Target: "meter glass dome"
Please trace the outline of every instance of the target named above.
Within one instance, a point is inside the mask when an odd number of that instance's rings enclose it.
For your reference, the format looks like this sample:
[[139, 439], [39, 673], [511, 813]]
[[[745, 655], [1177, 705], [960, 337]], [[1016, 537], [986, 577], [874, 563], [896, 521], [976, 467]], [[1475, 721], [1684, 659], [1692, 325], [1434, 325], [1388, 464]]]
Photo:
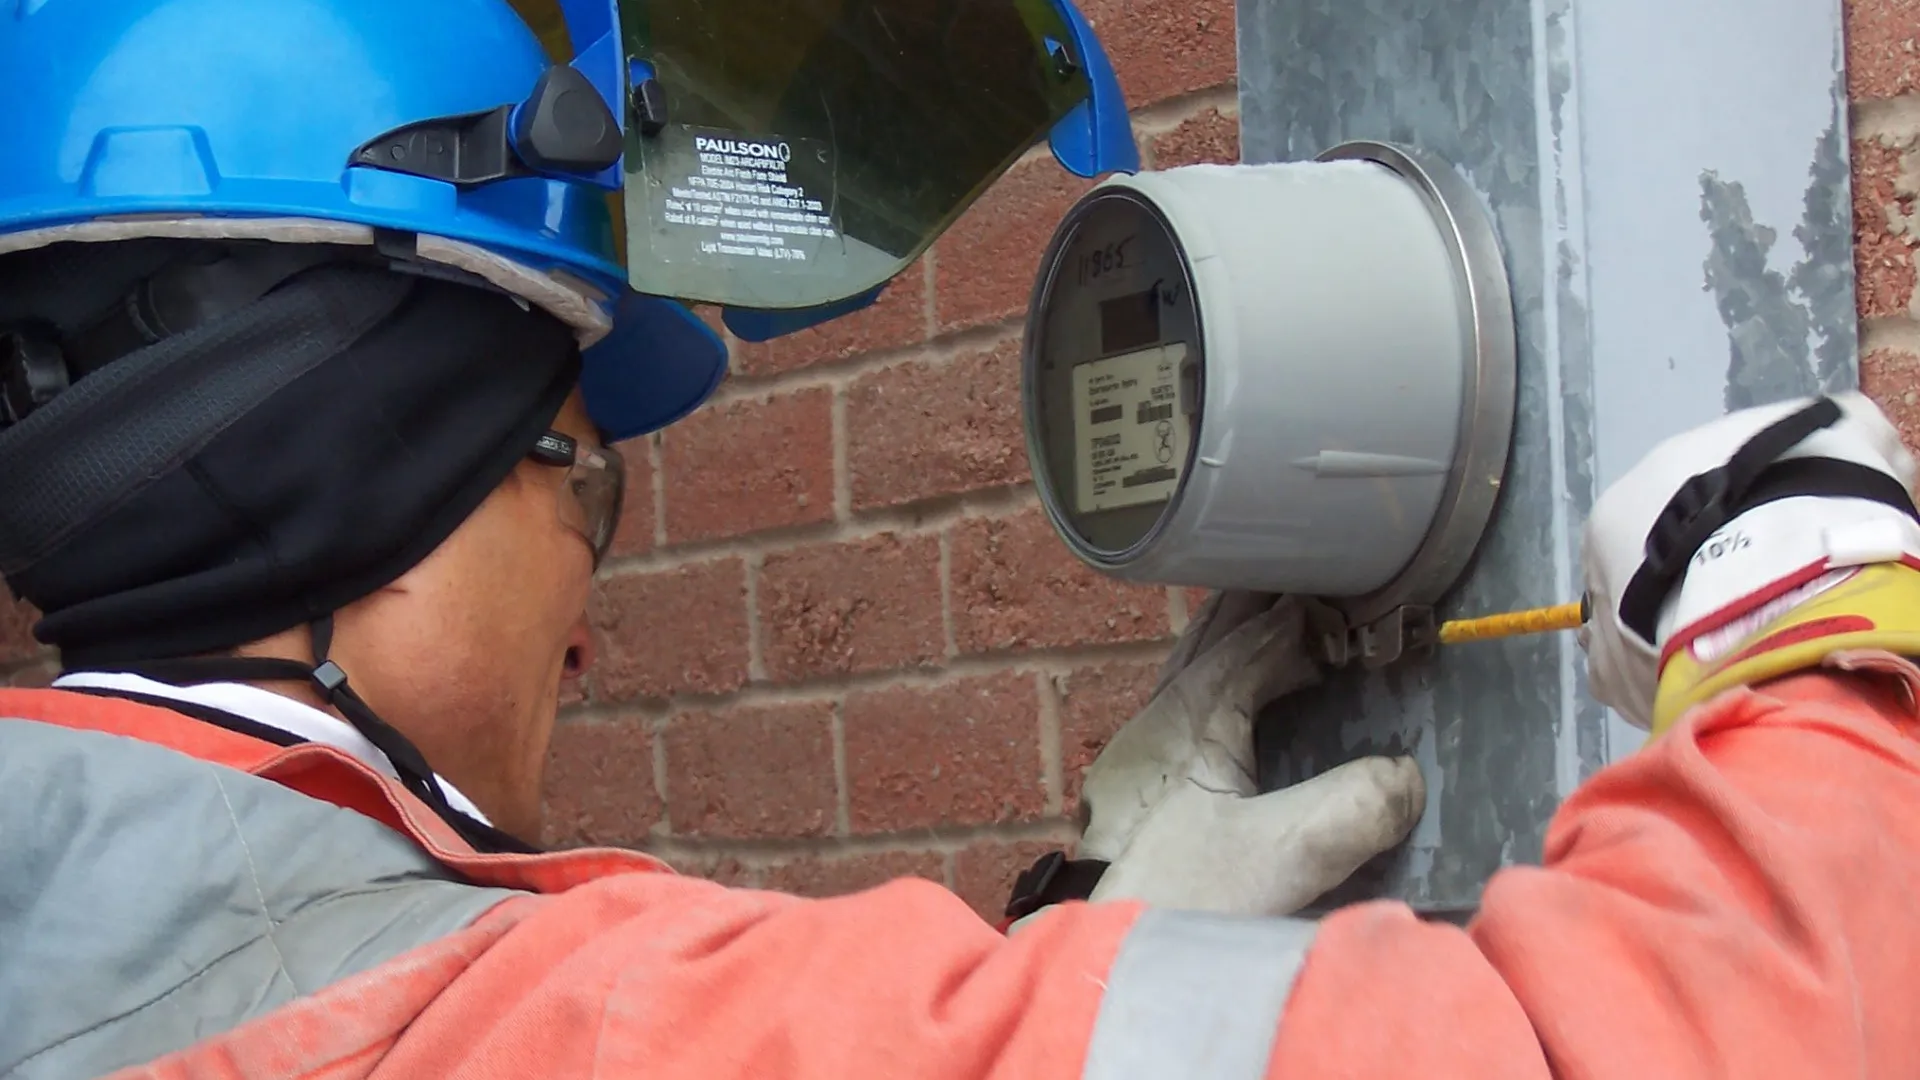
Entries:
[[1203, 361], [1199, 317], [1186, 261], [1172, 230], [1159, 211], [1131, 191], [1115, 188], [1083, 201], [1063, 224], [1046, 256], [1029, 318], [1025, 364], [1030, 449], [1049, 510], [1079, 553], [1098, 562], [1121, 556], [1149, 539], [1179, 496], [1192, 461], [1201, 419]]

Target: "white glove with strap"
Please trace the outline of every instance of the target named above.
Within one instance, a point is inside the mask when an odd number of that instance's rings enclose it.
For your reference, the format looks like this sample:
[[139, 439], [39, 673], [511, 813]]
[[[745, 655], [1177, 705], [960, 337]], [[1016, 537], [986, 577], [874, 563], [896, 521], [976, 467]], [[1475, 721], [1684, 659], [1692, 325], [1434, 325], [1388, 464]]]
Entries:
[[1586, 533], [1584, 566], [1593, 616], [1582, 633], [1595, 695], [1637, 725], [1660, 734], [1692, 707], [1730, 689], [1827, 663], [1841, 666], [1866, 651], [1920, 656], [1920, 531], [1911, 498], [1915, 465], [1893, 428], [1868, 398], [1851, 393], [1743, 410], [1662, 443], [1596, 502]]
[[1007, 914], [1015, 920], [1061, 899], [1139, 900], [1153, 905], [1238, 914], [1288, 915], [1339, 884], [1364, 863], [1406, 838], [1426, 802], [1423, 780], [1412, 759], [1368, 758], [1351, 762], [1301, 784], [1263, 795], [1257, 791], [1252, 736], [1253, 720], [1264, 704], [1319, 681], [1318, 670], [1306, 651], [1304, 615], [1297, 601], [1249, 592], [1213, 595], [1180, 638], [1149, 706], [1119, 730], [1088, 771], [1081, 798], [1086, 827], [1075, 862], [1055, 852], [1022, 876]]

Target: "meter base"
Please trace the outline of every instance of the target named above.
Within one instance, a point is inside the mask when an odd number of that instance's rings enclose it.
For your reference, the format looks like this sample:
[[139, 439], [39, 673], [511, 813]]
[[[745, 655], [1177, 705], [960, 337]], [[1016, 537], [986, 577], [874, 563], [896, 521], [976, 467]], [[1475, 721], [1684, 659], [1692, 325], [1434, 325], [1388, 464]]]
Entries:
[[1376, 669], [1386, 667], [1403, 659], [1431, 655], [1438, 643], [1438, 623], [1433, 607], [1426, 605], [1402, 605], [1367, 623], [1353, 626], [1341, 611], [1323, 601], [1313, 600], [1306, 604], [1307, 621], [1320, 659], [1333, 667], [1344, 667], [1357, 661], [1363, 668]]

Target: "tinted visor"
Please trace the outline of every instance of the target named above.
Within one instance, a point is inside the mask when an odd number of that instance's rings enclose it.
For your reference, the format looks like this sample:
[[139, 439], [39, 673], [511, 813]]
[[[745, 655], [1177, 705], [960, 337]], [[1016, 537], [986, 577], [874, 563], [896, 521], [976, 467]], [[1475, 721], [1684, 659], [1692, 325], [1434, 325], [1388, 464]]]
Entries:
[[626, 129], [625, 225], [630, 283], [639, 292], [736, 307], [783, 309], [818, 307], [868, 292], [900, 273], [996, 179], [1092, 92], [1069, 25], [1052, 0], [620, 0], [621, 31], [634, 66]]

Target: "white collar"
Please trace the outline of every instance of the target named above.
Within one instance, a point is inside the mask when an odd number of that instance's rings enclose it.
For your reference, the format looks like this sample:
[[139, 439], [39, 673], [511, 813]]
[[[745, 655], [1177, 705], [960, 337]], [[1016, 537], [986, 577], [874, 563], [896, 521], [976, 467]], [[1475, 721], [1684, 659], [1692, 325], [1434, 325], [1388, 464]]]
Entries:
[[[250, 685], [228, 682], [207, 683], [181, 688], [127, 673], [76, 672], [62, 675], [51, 684], [55, 689], [95, 689], [131, 693], [203, 706], [257, 722], [301, 738], [341, 750], [389, 777], [399, 778], [389, 758], [348, 722], [285, 696]], [[482, 812], [452, 784], [436, 774], [435, 778], [452, 807], [484, 823], [491, 824]]]

